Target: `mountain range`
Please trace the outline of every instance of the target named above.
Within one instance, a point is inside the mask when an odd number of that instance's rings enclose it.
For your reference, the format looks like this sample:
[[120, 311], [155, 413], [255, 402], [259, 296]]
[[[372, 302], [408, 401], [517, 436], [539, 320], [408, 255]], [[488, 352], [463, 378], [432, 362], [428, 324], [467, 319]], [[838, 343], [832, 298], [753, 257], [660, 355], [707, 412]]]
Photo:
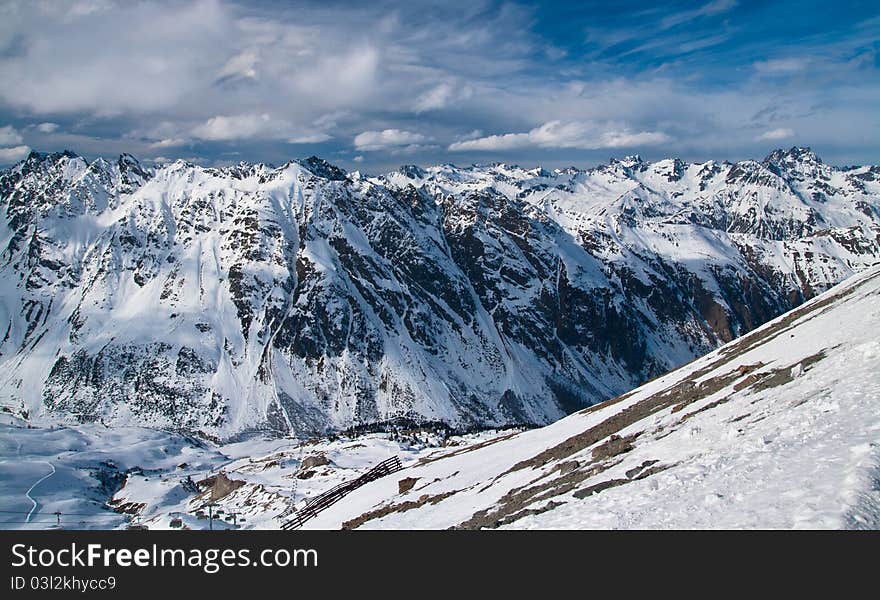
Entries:
[[513, 424], [543, 424], [616, 396], [739, 337], [880, 260], [880, 166], [836, 167], [824, 164], [808, 147], [774, 151], [761, 161], [687, 163], [675, 158], [648, 163], [634, 156], [587, 169], [528, 169], [506, 164], [410, 167], [376, 176], [344, 171], [315, 156], [276, 167], [254, 163], [213, 169], [183, 162], [146, 166], [130, 155], [90, 161], [72, 152], [32, 155], [0, 174], [0, 407], [36, 422], [93, 422], [172, 429], [223, 441], [254, 433], [301, 436], [401, 418], [443, 422], [462, 429]]

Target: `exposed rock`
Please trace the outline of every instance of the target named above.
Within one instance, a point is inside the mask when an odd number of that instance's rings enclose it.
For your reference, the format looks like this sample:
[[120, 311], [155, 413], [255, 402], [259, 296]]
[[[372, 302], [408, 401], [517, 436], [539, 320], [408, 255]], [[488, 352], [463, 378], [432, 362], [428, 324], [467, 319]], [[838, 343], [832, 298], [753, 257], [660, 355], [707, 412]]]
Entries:
[[329, 465], [330, 463], [329, 459], [323, 454], [317, 454], [303, 458], [300, 468], [303, 470], [313, 469], [320, 466]]
[[242, 480], [230, 480], [225, 473], [222, 471], [216, 475], [201, 480], [197, 483], [201, 488], [206, 488], [198, 498], [210, 502], [220, 500], [245, 484]]
[[615, 434], [610, 436], [606, 442], [594, 448], [592, 454], [594, 460], [603, 460], [629, 451], [633, 449], [633, 442], [637, 436], [635, 434], [623, 437]]
[[419, 478], [409, 477], [402, 479], [398, 481], [398, 493], [402, 494], [409, 491], [414, 487], [417, 482]]

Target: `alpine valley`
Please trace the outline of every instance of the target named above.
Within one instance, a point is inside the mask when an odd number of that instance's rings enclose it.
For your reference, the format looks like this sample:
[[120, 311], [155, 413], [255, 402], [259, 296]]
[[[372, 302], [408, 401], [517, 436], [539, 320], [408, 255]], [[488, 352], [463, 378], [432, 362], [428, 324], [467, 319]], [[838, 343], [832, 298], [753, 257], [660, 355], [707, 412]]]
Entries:
[[880, 260], [880, 166], [840, 167], [825, 165], [808, 147], [775, 151], [761, 161], [687, 163], [675, 158], [648, 163], [634, 156], [589, 169], [526, 169], [509, 165], [407, 167], [376, 177], [346, 172], [315, 157], [275, 167], [259, 164], [210, 169], [181, 161], [148, 167], [129, 156], [89, 161], [71, 152], [32, 155], [0, 175], [0, 407], [34, 423], [86, 423], [166, 429], [224, 442], [248, 436], [304, 436], [397, 419], [444, 423], [462, 429], [545, 423], [632, 389], [750, 331]]

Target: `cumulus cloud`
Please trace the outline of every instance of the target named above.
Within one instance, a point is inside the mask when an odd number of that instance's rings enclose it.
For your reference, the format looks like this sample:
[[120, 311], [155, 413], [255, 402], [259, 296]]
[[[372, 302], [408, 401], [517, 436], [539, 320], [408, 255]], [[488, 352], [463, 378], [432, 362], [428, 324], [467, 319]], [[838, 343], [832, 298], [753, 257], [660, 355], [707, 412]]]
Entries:
[[[354, 4], [343, 9], [308, 3], [294, 11], [222, 0], [145, 1], [136, 3], [88, 2], [89, 8], [48, 10], [41, 3], [15, 2], [5, 26], [0, 26], [0, 102], [29, 115], [66, 114], [94, 125], [102, 120], [132, 123], [123, 137], [149, 144], [188, 138], [207, 141], [252, 139], [283, 140], [292, 143], [318, 143], [384, 127], [402, 113], [419, 114], [459, 105], [474, 93], [470, 81], [507, 75], [522, 69], [532, 48], [532, 34], [523, 28], [530, 11], [514, 5], [494, 7], [469, 3], [432, 7], [397, 7], [390, 16], [386, 4]], [[173, 126], [159, 136], [139, 137], [135, 132], [149, 129], [151, 122], [171, 122]], [[336, 123], [318, 123], [327, 113], [349, 115], [339, 131]], [[373, 120], [378, 105], [387, 113], [387, 118]], [[262, 114], [271, 115], [273, 125], [265, 125]], [[510, 30], [523, 32], [511, 41]]]
[[251, 139], [283, 139], [292, 144], [302, 144], [321, 143], [329, 140], [333, 137], [326, 132], [311, 128], [300, 128], [283, 119], [272, 118], [269, 114], [263, 114], [217, 115], [192, 128], [191, 133], [195, 138], [208, 141], [227, 141]]
[[223, 141], [250, 138], [273, 128], [271, 119], [268, 114], [247, 114], [228, 116], [219, 115], [211, 118], [192, 129], [192, 134], [201, 139], [212, 141]]
[[[42, 11], [38, 3], [19, 3], [14, 13], [21, 36], [19, 51], [0, 62], [0, 75], [6, 83], [0, 90], [0, 97], [10, 105], [30, 110], [36, 114], [90, 111], [109, 115], [167, 108], [210, 83], [210, 65], [217, 60], [217, 49], [224, 46], [224, 33], [230, 31], [229, 17], [218, 2], [204, 0], [168, 6], [154, 2], [115, 4], [103, 11]], [[215, 58], [206, 53], [209, 44], [215, 44]]]
[[11, 125], [0, 127], [0, 159], [0, 164], [8, 164], [16, 162], [27, 156], [31, 149], [29, 146], [21, 144], [23, 140], [18, 131]]
[[500, 151], [532, 147], [543, 148], [559, 148], [592, 149], [633, 147], [655, 145], [668, 142], [671, 138], [663, 132], [649, 131], [633, 131], [619, 124], [610, 123], [602, 124], [591, 122], [565, 122], [557, 120], [548, 122], [525, 133], [513, 133], [483, 137], [455, 142], [448, 147], [449, 151]]
[[381, 131], [365, 131], [357, 135], [354, 139], [354, 145], [356, 149], [363, 151], [374, 151], [416, 146], [428, 140], [424, 135], [417, 133], [396, 129], [386, 129]]
[[790, 138], [794, 136], [794, 132], [792, 129], [784, 128], [777, 128], [763, 133], [755, 138], [758, 141], [772, 141]]
[[19, 144], [23, 141], [21, 136], [15, 128], [10, 125], [0, 127], [0, 146], [9, 146]]
[[24, 145], [20, 145], [9, 148], [0, 148], [0, 164], [7, 164], [14, 163], [26, 157], [31, 150], [29, 146]]
[[372, 92], [380, 62], [379, 51], [369, 43], [350, 35], [355, 22], [329, 28], [326, 16], [315, 7], [296, 12], [296, 21], [286, 21], [261, 13], [260, 9], [218, 0], [193, 0], [178, 2], [147, 0], [135, 3], [112, 3], [104, 10], [90, 12], [42, 11], [37, 2], [19, 2], [8, 15], [14, 20], [7, 26], [15, 33], [15, 52], [7, 52], [0, 61], [0, 75], [5, 83], [0, 90], [0, 101], [35, 114], [87, 112], [99, 116], [140, 115], [157, 112], [181, 120], [206, 119], [213, 115], [240, 114], [246, 106], [285, 109], [287, 119], [305, 123], [330, 108], [356, 105]]

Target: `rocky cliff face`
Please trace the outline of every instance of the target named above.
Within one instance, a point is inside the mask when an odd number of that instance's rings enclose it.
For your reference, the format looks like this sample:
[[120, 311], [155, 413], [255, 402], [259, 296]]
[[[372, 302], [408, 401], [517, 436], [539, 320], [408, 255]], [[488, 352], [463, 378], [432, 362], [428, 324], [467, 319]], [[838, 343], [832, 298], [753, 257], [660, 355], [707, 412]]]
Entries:
[[0, 176], [0, 406], [36, 418], [142, 424], [225, 438], [255, 430], [305, 434], [398, 417], [440, 420], [463, 426], [550, 422], [571, 411], [615, 395], [706, 352], [797, 305], [880, 258], [880, 167], [835, 168], [824, 164], [807, 148], [776, 151], [761, 162], [688, 164], [676, 159], [646, 163], [634, 156], [589, 170], [527, 170], [508, 165], [409, 167], [378, 177], [349, 174], [315, 157], [274, 168], [255, 164], [214, 170], [180, 162], [147, 169], [130, 156], [90, 162], [71, 153], [31, 156]]

